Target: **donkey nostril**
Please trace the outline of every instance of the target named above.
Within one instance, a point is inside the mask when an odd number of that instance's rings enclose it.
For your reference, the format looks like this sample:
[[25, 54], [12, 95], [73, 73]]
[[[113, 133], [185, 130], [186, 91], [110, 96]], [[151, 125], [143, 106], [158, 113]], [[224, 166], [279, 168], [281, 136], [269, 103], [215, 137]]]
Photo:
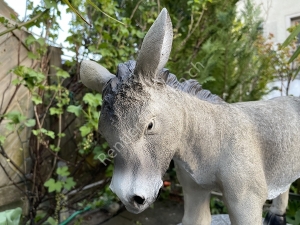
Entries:
[[145, 199], [139, 196], [134, 196], [133, 199], [137, 204], [142, 205], [145, 203]]

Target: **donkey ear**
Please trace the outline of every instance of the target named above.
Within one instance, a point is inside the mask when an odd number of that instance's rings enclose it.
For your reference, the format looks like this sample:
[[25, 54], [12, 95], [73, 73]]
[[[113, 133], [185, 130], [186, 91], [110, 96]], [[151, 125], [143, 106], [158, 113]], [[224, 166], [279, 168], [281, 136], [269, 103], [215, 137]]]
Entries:
[[101, 93], [104, 86], [109, 80], [115, 77], [115, 75], [111, 74], [107, 69], [97, 63], [93, 61], [83, 60], [80, 67], [80, 77], [82, 82], [85, 86], [89, 88], [97, 91]]
[[134, 73], [136, 77], [141, 77], [150, 79], [155, 78], [158, 74], [163, 68], [167, 62], [171, 51], [173, 37], [173, 33], [171, 20], [168, 13], [165, 7], [161, 12], [158, 17], [150, 28], [145, 37], [143, 41], [141, 49], [138, 56]]

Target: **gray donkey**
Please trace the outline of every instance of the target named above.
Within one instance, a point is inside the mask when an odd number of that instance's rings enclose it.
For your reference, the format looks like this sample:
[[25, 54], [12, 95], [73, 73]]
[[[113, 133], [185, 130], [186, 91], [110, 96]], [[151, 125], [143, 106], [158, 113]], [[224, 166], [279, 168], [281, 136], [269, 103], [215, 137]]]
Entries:
[[183, 187], [185, 212], [182, 225], [211, 225], [210, 202], [210, 194], [212, 190], [222, 192], [224, 201], [228, 209], [231, 225], [261, 225], [262, 208], [266, 199], [274, 199], [265, 224], [285, 224], [284, 214], [287, 206], [289, 185], [300, 176], [300, 98], [292, 97], [281, 97], [270, 100], [229, 104], [210, 92], [202, 89], [200, 84], [193, 80], [189, 80], [182, 83], [178, 82], [175, 76], [164, 69], [170, 54], [173, 36], [171, 21], [166, 9], [163, 9], [145, 37], [136, 62], [130, 61], [119, 65], [116, 77], [103, 67], [92, 61], [83, 61], [81, 65], [81, 79], [86, 86], [103, 93], [103, 104], [99, 124], [99, 131], [105, 138], [112, 149], [110, 153], [115, 156], [113, 178], [110, 186], [131, 213], [140, 213], [155, 201], [162, 185], [162, 177], [168, 168], [170, 161], [174, 160], [179, 180]]

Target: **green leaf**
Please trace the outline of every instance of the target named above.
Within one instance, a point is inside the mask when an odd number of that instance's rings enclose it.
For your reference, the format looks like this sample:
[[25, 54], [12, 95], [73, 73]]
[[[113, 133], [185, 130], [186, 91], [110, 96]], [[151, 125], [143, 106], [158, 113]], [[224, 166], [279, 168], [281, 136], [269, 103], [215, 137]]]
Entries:
[[37, 59], [40, 57], [32, 52], [28, 52], [28, 58], [33, 59]]
[[59, 115], [63, 113], [62, 110], [63, 109], [52, 107], [50, 109], [50, 115], [55, 115], [55, 114]]
[[65, 182], [64, 187], [64, 188], [68, 190], [68, 191], [72, 189], [71, 188], [75, 186], [76, 184], [76, 183], [73, 179], [73, 177], [68, 177]]
[[297, 25], [295, 29], [293, 31], [284, 42], [282, 45], [283, 48], [288, 46], [300, 32], [300, 24], [298, 25]]
[[55, 137], [55, 133], [52, 131], [48, 131], [44, 133], [46, 134], [44, 135], [46, 135], [52, 138], [53, 140]]
[[65, 133], [58, 133], [57, 136], [62, 138], [63, 137], [67, 136], [66, 135]]
[[40, 135], [40, 130], [32, 130], [32, 132], [36, 137], [39, 133]]
[[16, 124], [18, 124], [22, 122], [27, 118], [19, 112], [17, 111], [13, 111], [8, 113], [7, 113], [5, 117], [10, 120], [11, 120], [11, 123]]
[[1, 135], [0, 136], [0, 145], [3, 145], [6, 139], [6, 137]]
[[50, 224], [51, 225], [58, 225], [58, 223], [54, 218], [50, 217], [49, 217], [46, 222]]
[[6, 125], [6, 129], [10, 131], [13, 131], [15, 127], [16, 126], [12, 123], [7, 123]]
[[55, 145], [51, 144], [50, 147], [51, 150], [55, 152], [59, 152], [60, 148], [61, 147], [56, 147]]
[[57, 181], [57, 182], [52, 178], [51, 178], [46, 182], [45, 182], [44, 186], [47, 187], [48, 187], [48, 191], [51, 192], [55, 191], [57, 192], [61, 192], [62, 187], [62, 183], [61, 181]]
[[300, 55], [300, 47], [299, 45], [296, 51], [295, 51], [289, 60], [289, 64], [290, 63]]
[[69, 173], [68, 168], [67, 166], [62, 166], [64, 167], [58, 167], [56, 171], [57, 174], [62, 176], [66, 176], [70, 175], [70, 171]]
[[[287, 217], [287, 222], [291, 224], [298, 225], [300, 224], [300, 210], [297, 210], [294, 216], [295, 218], [295, 220], [294, 220], [291, 218]], [[290, 209], [290, 206], [289, 207]]]
[[4, 24], [6, 20], [6, 18], [4, 17], [0, 17], [0, 23]]
[[90, 105], [91, 106], [96, 108], [96, 107], [101, 105], [102, 103], [102, 98], [100, 94], [99, 93], [95, 94], [95, 95], [91, 93], [87, 93], [83, 98], [83, 100], [85, 103]]
[[36, 40], [40, 45], [40, 46], [44, 46], [45, 44], [45, 39], [41, 37]]
[[81, 136], [84, 137], [92, 131], [91, 127], [87, 126], [81, 126], [83, 127], [79, 127], [81, 128], [79, 129], [81, 133]]
[[32, 36], [28, 36], [25, 41], [25, 42], [28, 46], [35, 42], [36, 41], [35, 37], [31, 35]]
[[59, 77], [66, 78], [70, 77], [69, 73], [65, 71], [60, 69], [60, 70], [57, 71], [57, 76]]
[[71, 106], [68, 106], [67, 111], [71, 113], [74, 113], [77, 117], [81, 114], [82, 110], [82, 109], [81, 105], [77, 106], [73, 105], [69, 105]]
[[137, 31], [136, 34], [138, 38], [144, 38], [144, 34], [145, 35], [143, 32], [139, 31]]
[[38, 95], [33, 95], [32, 97], [32, 101], [33, 101], [35, 105], [41, 104], [42, 102], [42, 98]]
[[14, 85], [18, 85], [22, 83], [22, 81], [17, 78], [11, 81], [13, 82], [10, 82]]
[[45, 6], [45, 7], [50, 9], [51, 8], [57, 8], [57, 3], [53, 0], [44, 0]]
[[46, 130], [45, 128], [40, 128], [42, 129], [38, 130], [38, 132], [41, 132], [49, 137], [51, 137], [53, 140], [55, 137], [55, 133], [54, 132], [50, 130]]
[[26, 125], [24, 126], [31, 127], [32, 127], [36, 125], [36, 120], [34, 119], [28, 119], [24, 124]]

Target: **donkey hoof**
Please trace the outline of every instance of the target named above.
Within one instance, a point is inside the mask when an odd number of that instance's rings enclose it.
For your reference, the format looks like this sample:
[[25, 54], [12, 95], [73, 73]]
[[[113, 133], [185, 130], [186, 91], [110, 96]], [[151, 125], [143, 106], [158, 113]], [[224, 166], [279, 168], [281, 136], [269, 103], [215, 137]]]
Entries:
[[268, 212], [264, 220], [264, 221], [263, 225], [286, 225], [286, 218], [285, 214], [283, 215], [277, 215], [273, 213], [269, 212]]

